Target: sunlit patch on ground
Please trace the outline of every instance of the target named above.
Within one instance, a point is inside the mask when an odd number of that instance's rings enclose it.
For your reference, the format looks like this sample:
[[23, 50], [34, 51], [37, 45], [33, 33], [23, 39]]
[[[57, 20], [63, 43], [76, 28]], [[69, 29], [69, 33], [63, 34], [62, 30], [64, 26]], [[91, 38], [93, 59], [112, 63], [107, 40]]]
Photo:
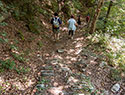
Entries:
[[79, 38], [74, 39], [77, 41], [83, 41], [84, 37], [81, 37]]
[[56, 58], [63, 59], [60, 55], [55, 55], [52, 57]]
[[76, 50], [72, 49], [69, 49], [71, 50], [67, 50], [67, 54], [74, 54], [72, 53]]
[[123, 47], [121, 47], [125, 45], [124, 42], [125, 44], [125, 40], [123, 39], [119, 39], [114, 37], [113, 36], [109, 42], [109, 46], [107, 46], [113, 50], [111, 51], [117, 52], [118, 51], [122, 51], [123, 50], [125, 52]]
[[47, 24], [49, 23], [47, 23], [43, 21], [42, 22], [42, 23], [45, 27], [46, 25], [46, 29], [47, 28], [51, 27]]
[[82, 50], [82, 48], [78, 48], [80, 49], [76, 49], [75, 54], [76, 55], [78, 55]]
[[61, 91], [63, 90], [63, 86], [58, 86], [60, 87], [54, 87], [49, 89], [48, 92], [54, 95], [59, 95], [64, 92]]
[[61, 27], [60, 29], [63, 31], [67, 31], [68, 33], [68, 28], [66, 27]]
[[35, 83], [31, 80], [30, 80], [26, 82], [26, 86], [29, 87]]
[[82, 44], [81, 43], [77, 43], [76, 46], [76, 48], [82, 47]]
[[14, 82], [13, 85], [19, 90], [25, 90], [25, 86], [20, 82]]
[[72, 77], [69, 77], [68, 82], [69, 83], [76, 83], [80, 80], [73, 78], [75, 77], [70, 76]]
[[0, 78], [0, 86], [3, 82], [4, 84], [4, 80], [1, 76]]

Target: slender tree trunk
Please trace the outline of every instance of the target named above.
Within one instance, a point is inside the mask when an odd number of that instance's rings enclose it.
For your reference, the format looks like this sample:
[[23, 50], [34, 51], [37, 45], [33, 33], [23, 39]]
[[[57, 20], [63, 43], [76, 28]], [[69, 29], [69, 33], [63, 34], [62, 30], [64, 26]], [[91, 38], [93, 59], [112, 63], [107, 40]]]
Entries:
[[96, 28], [96, 23], [101, 11], [101, 8], [104, 2], [104, 0], [100, 0], [95, 14], [93, 20], [91, 24], [90, 33], [94, 33]]
[[110, 2], [107, 13], [105, 18], [104, 25], [104, 33], [105, 31], [106, 25], [110, 12], [113, 2], [114, 1], [110, 1]]

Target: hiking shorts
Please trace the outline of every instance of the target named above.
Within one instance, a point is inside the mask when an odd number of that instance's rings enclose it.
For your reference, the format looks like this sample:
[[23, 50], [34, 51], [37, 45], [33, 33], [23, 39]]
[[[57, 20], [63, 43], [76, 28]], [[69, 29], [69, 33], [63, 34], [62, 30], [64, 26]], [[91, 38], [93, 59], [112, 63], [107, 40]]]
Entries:
[[59, 29], [57, 29], [53, 28], [53, 33], [56, 34], [60, 32]]
[[69, 35], [73, 36], [75, 33], [75, 31], [73, 30], [69, 30]]

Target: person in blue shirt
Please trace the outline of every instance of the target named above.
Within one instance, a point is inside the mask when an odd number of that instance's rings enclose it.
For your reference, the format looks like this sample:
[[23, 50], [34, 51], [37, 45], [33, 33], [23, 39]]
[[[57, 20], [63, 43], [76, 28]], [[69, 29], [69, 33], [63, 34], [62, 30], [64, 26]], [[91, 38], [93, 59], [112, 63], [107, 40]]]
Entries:
[[75, 33], [77, 24], [76, 20], [75, 20], [73, 15], [71, 15], [71, 17], [68, 21], [68, 27], [69, 33], [68, 33], [70, 38], [73, 39], [73, 37]]
[[60, 33], [59, 34], [60, 30], [59, 31], [60, 27], [60, 26], [62, 23], [61, 19], [58, 17], [58, 13], [54, 13], [54, 16], [51, 20], [52, 28], [54, 36], [55, 41], [57, 39], [58, 41], [59, 37]]

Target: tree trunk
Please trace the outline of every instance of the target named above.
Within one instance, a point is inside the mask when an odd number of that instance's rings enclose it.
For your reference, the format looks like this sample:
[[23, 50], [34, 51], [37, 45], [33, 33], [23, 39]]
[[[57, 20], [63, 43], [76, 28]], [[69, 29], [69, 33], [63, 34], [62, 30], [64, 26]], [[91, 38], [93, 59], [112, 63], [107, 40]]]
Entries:
[[107, 13], [105, 18], [104, 25], [104, 33], [105, 31], [106, 25], [110, 12], [113, 2], [114, 1], [110, 1], [110, 2]]
[[97, 8], [97, 9], [92, 22], [91, 25], [90, 32], [91, 34], [95, 32], [96, 27], [96, 23], [101, 11], [101, 8], [104, 2], [104, 0], [100, 0], [98, 5]]

